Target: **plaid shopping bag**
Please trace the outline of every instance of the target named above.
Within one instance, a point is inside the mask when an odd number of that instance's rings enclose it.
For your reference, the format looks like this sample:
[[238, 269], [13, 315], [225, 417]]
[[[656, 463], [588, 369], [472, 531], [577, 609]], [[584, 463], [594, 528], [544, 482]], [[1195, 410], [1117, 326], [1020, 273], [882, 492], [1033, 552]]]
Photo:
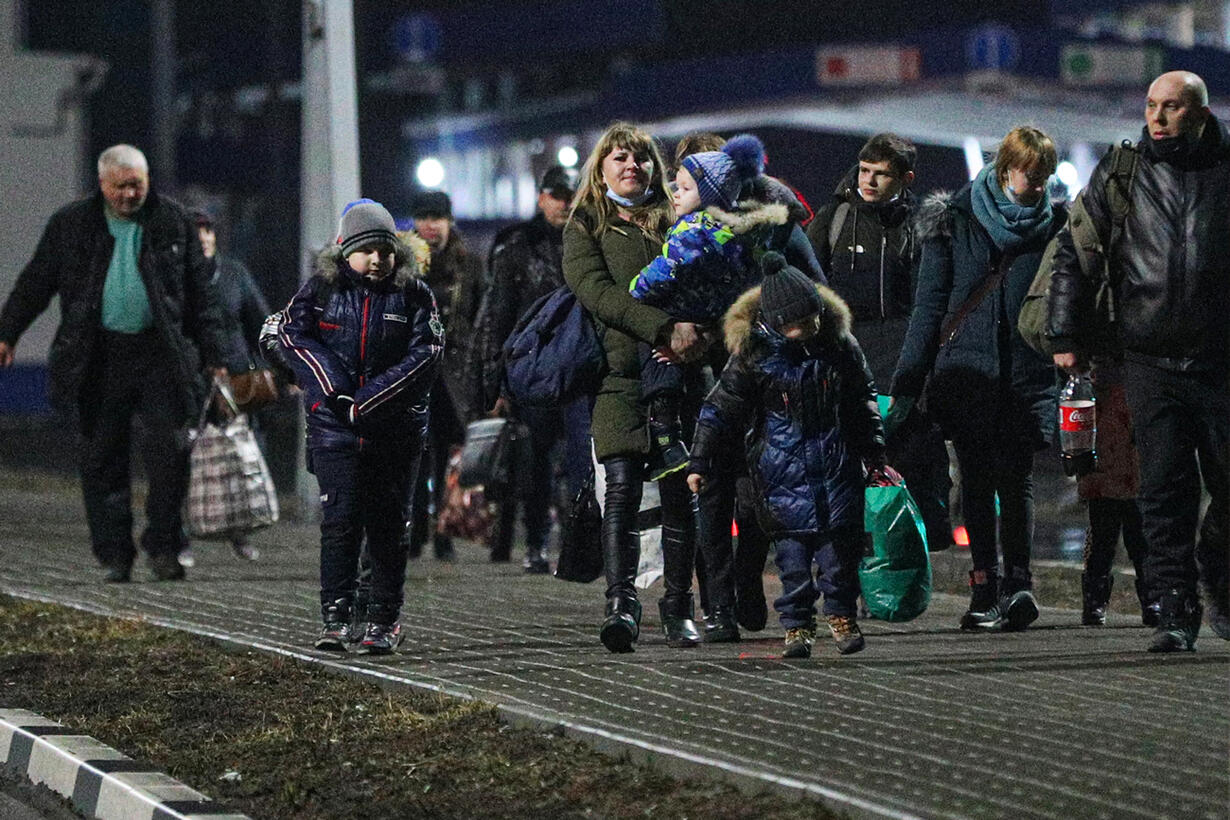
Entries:
[[[206, 401], [197, 428], [190, 435], [192, 442], [189, 466], [189, 482], [185, 518], [190, 536], [197, 539], [224, 540], [270, 526], [278, 520], [278, 502], [268, 468], [245, 415], [239, 412], [227, 387], [216, 380], [210, 396]], [[214, 395], [219, 395], [233, 412], [230, 418], [220, 424], [208, 421], [208, 411]]]

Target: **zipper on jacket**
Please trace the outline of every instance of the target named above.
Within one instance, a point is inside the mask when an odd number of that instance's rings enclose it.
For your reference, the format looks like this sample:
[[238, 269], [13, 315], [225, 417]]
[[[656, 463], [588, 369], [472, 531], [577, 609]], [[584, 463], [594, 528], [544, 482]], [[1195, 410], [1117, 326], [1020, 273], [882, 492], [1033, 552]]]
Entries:
[[[358, 373], [358, 382], [361, 388], [365, 382], [365, 367], [366, 345], [368, 332], [369, 312], [371, 298], [370, 293], [364, 296], [360, 341], [360, 353]], [[365, 442], [361, 434], [358, 438], [358, 446], [361, 451], [363, 449]]]
[[882, 320], [886, 319], [885, 294], [885, 260], [887, 236], [882, 231], [881, 240], [880, 259], [879, 282], [880, 310]]

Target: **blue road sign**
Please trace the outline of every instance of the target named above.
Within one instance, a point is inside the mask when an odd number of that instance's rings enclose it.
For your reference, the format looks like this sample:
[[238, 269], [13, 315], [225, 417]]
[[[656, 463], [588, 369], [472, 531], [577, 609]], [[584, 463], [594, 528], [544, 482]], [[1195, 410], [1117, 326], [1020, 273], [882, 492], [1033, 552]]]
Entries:
[[1004, 25], [992, 23], [971, 30], [966, 41], [967, 66], [973, 70], [1010, 70], [1016, 66], [1020, 57], [1020, 40], [1016, 33], [1010, 28]]

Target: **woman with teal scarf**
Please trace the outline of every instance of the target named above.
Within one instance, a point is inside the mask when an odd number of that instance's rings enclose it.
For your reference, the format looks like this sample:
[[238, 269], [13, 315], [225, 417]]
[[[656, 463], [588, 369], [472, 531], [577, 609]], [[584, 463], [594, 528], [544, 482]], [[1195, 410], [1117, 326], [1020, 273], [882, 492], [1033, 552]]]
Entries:
[[[956, 194], [931, 195], [920, 209], [918, 235], [923, 247], [911, 320], [891, 388], [894, 416], [906, 412], [922, 396], [955, 448], [962, 475], [962, 505], [973, 564], [970, 607], [959, 622], [962, 630], [1022, 630], [1037, 618], [1038, 608], [1031, 591], [1030, 559], [1034, 526], [1032, 469], [1034, 453], [1047, 447], [1053, 437], [1056, 413], [1054, 372], [1050, 362], [1029, 348], [1016, 330], [1018, 314], [1050, 238], [1065, 225], [1066, 205], [1051, 200], [1045, 187], [1058, 162], [1053, 141], [1039, 129], [1023, 126], [1011, 130], [1002, 141], [996, 159]], [[998, 494], [1000, 508], [998, 529], [995, 499]]]

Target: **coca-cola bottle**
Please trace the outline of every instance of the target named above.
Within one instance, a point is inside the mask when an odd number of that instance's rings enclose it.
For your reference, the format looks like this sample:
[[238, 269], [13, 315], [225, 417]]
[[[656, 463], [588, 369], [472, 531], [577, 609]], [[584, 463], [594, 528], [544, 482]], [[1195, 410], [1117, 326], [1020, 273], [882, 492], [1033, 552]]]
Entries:
[[1065, 474], [1069, 476], [1082, 476], [1094, 471], [1096, 464], [1096, 404], [1091, 376], [1088, 371], [1072, 374], [1060, 394], [1059, 401], [1059, 416], [1061, 456]]

